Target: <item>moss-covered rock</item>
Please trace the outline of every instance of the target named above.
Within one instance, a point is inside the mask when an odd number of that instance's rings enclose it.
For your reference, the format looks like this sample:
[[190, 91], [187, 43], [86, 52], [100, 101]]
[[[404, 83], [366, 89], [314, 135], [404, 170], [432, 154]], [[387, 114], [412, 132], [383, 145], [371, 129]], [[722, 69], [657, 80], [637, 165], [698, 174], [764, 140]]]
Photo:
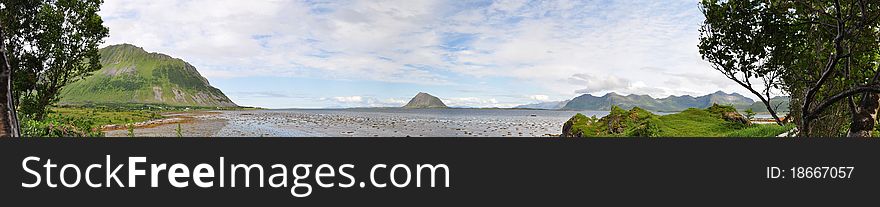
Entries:
[[738, 113], [736, 109], [732, 106], [713, 104], [712, 106], [706, 109], [709, 112], [718, 116], [724, 120], [732, 123], [746, 126], [750, 126], [751, 124], [750, 120], [742, 115], [743, 114]]
[[564, 123], [563, 128], [562, 137], [584, 137], [584, 126], [591, 124], [590, 118], [582, 114], [579, 113], [574, 116]]
[[581, 114], [577, 114], [564, 124], [562, 137], [606, 137], [629, 136], [635, 136], [644, 137], [655, 136], [660, 131], [657, 123], [659, 120], [656, 115], [646, 110], [636, 107], [628, 111], [622, 109], [614, 105], [607, 116], [598, 119], [594, 117], [587, 117]]
[[628, 111], [615, 106], [610, 111], [609, 115], [601, 118], [587, 117], [581, 114], [576, 115], [564, 123], [562, 137], [655, 137], [659, 136], [670, 137], [720, 137], [733, 135], [740, 136], [776, 136], [778, 131], [785, 131], [785, 127], [779, 126], [752, 126], [748, 119], [738, 113], [734, 107], [716, 104], [706, 109], [691, 108], [678, 113], [660, 116], [643, 109], [636, 107]]

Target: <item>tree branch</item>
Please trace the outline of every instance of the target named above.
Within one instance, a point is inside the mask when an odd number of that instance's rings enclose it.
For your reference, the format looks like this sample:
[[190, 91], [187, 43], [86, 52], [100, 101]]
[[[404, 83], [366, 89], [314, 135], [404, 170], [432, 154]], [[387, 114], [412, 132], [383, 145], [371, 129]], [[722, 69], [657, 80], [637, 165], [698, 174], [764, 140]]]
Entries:
[[869, 92], [880, 93], [880, 86], [876, 85], [870, 86], [862, 86], [850, 89], [837, 94], [826, 99], [813, 110], [811, 110], [809, 114], [804, 116], [807, 118], [813, 118], [817, 117], [818, 112], [820, 112], [831, 105], [844, 98], [850, 97], [862, 93]]

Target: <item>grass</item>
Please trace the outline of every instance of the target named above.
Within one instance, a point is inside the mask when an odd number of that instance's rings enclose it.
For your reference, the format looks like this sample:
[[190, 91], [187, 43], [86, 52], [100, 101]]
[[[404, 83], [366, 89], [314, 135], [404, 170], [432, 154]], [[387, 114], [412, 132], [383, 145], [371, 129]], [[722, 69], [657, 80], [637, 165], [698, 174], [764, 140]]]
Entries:
[[728, 137], [773, 137], [789, 131], [796, 126], [791, 124], [784, 126], [780, 126], [776, 124], [759, 124], [748, 128], [740, 130], [735, 131], [726, 135]]
[[53, 107], [43, 120], [32, 120], [24, 117], [21, 122], [22, 134], [26, 137], [99, 137], [104, 135], [101, 131], [102, 126], [113, 124], [120, 125], [127, 125], [133, 123], [163, 118], [163, 116], [157, 113], [161, 111], [108, 108], [63, 107], [62, 107]]
[[587, 137], [595, 136], [600, 137], [630, 137], [634, 136], [653, 137], [774, 137], [792, 129], [793, 125], [782, 126], [771, 124], [754, 124], [750, 126], [739, 123], [724, 120], [720, 114], [727, 112], [736, 112], [732, 107], [720, 106], [714, 106], [708, 109], [698, 109], [692, 108], [678, 113], [660, 116], [637, 108], [627, 111], [614, 107], [609, 115], [600, 119], [587, 117], [579, 114], [571, 119], [573, 135], [579, 133]]
[[576, 115], [568, 121], [571, 122], [572, 130], [574, 136], [595, 136], [614, 137], [637, 136], [655, 136], [660, 130], [657, 124], [659, 121], [658, 116], [640, 108], [636, 107], [628, 111], [622, 109], [614, 105], [609, 114], [601, 118], [591, 117], [587, 117], [581, 114]]
[[60, 93], [61, 97], [59, 103], [66, 104], [111, 103], [117, 104], [124, 103], [161, 103], [180, 106], [227, 106], [232, 102], [218, 89], [210, 86], [194, 67], [182, 60], [165, 55], [154, 53], [150, 53], [131, 45], [115, 45], [100, 49], [102, 69], [87, 77], [65, 86]]
[[90, 119], [98, 127], [106, 125], [115, 124], [120, 125], [140, 122], [164, 118], [157, 111], [149, 110], [121, 110], [102, 108], [82, 108], [78, 107], [72, 108], [64, 107], [66, 108], [52, 108], [52, 114], [56, 114], [65, 117], [69, 117], [77, 119]]
[[716, 137], [720, 137], [725, 136], [733, 131], [740, 129], [744, 127], [726, 121], [706, 110], [694, 109], [689, 109], [679, 113], [666, 115], [659, 118], [661, 120], [659, 124], [661, 132], [657, 136], [666, 137], [697, 137], [701, 136]]
[[[26, 137], [98, 137], [103, 136], [102, 127], [108, 125], [112, 125], [125, 126], [129, 131], [129, 135], [134, 135], [134, 130], [131, 126], [135, 123], [165, 118], [161, 113], [169, 113], [189, 111], [222, 110], [257, 110], [261, 108], [247, 107], [208, 107], [186, 106], [177, 106], [158, 104], [92, 104], [81, 106], [66, 106], [52, 107], [44, 120], [40, 121], [23, 118], [21, 121], [22, 135]], [[179, 125], [177, 130], [178, 136], [182, 136], [182, 130]]]

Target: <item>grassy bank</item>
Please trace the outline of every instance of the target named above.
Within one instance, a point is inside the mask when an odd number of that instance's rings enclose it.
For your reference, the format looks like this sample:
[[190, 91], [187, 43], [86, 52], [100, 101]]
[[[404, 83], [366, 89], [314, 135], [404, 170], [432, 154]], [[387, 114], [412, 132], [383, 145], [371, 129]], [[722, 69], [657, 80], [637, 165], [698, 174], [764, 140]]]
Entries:
[[706, 109], [698, 109], [692, 108], [678, 113], [660, 116], [636, 107], [628, 111], [614, 106], [609, 115], [601, 118], [589, 117], [579, 114], [569, 120], [564, 130], [564, 135], [574, 137], [773, 137], [790, 130], [794, 126], [781, 126], [773, 124], [747, 124], [733, 107], [716, 105]]
[[102, 105], [64, 106], [50, 108], [50, 113], [48, 113], [44, 119], [39, 121], [26, 118], [28, 117], [21, 118], [21, 123], [22, 135], [28, 137], [97, 137], [104, 136], [101, 127], [107, 125], [125, 125], [159, 119], [165, 118], [162, 114], [181, 112], [218, 110], [253, 110], [258, 108], [244, 107], [195, 107], [175, 106], [148, 104], [104, 104]]

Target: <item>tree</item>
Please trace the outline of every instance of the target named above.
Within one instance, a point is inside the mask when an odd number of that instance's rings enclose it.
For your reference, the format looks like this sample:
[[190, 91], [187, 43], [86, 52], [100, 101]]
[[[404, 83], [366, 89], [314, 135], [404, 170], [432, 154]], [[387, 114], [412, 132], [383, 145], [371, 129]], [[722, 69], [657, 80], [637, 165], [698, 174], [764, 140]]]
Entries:
[[[779, 126], [784, 124], [777, 114], [777, 108], [770, 105], [771, 91], [780, 89], [781, 84], [781, 76], [785, 69], [784, 61], [790, 56], [786, 51], [790, 37], [797, 34], [785, 29], [784, 25], [788, 23], [784, 12], [774, 12], [768, 1], [742, 0], [721, 1], [717, 0], [704, 0], [700, 3], [702, 12], [706, 18], [701, 28], [699, 49], [703, 59], [711, 63], [713, 68], [757, 96]], [[753, 81], [761, 81], [760, 85], [753, 84]]]
[[753, 119], [756, 114], [750, 107], [749, 109], [748, 109], [744, 111], [746, 118], [750, 120]]
[[[0, 96], [0, 137], [16, 137], [20, 136], [20, 130], [15, 108], [13, 103], [12, 88], [12, 77], [11, 79], [12, 68], [9, 66], [6, 54], [4, 41], [0, 41], [0, 91], [6, 94]], [[3, 36], [3, 25], [0, 23], [0, 36]]]
[[19, 111], [23, 116], [40, 121], [48, 111], [48, 107], [57, 102], [60, 90], [67, 84], [80, 79], [101, 68], [98, 47], [108, 35], [108, 29], [102, 25], [103, 21], [98, 13], [102, 0], [0, 0], [5, 6], [0, 14], [0, 22], [9, 29], [2, 38], [7, 46], [9, 62], [13, 73], [13, 93]]
[[854, 0], [844, 1], [838, 0], [817, 2], [813, 1], [799, 0], [794, 3], [795, 9], [801, 11], [801, 21], [812, 24], [810, 31], [813, 35], [810, 42], [815, 45], [813, 55], [819, 60], [807, 68], [815, 68], [820, 70], [818, 78], [812, 77], [803, 78], [805, 85], [803, 97], [801, 101], [799, 127], [802, 136], [812, 136], [812, 123], [822, 115], [827, 109], [845, 100], [850, 111], [851, 119], [848, 136], [870, 136], [874, 128], [878, 106], [878, 93], [880, 93], [880, 73], [877, 69], [877, 62], [875, 58], [880, 49], [878, 41], [878, 25], [880, 17], [880, 2], [864, 0]]
[[[769, 110], [774, 113], [765, 97], [769, 97], [770, 88], [779, 89], [791, 95], [791, 111], [789, 115], [798, 122], [799, 136], [812, 136], [817, 135], [836, 136], [840, 134], [839, 130], [848, 121], [850, 127], [848, 136], [870, 136], [876, 121], [880, 84], [876, 58], [878, 51], [878, 22], [880, 18], [880, 2], [865, 0], [797, 0], [793, 1], [771, 0], [704, 0], [700, 2], [707, 19], [701, 31], [700, 50], [704, 58], [725, 75], [760, 97]], [[763, 80], [763, 96], [754, 89], [749, 79]], [[812, 123], [819, 119], [823, 124], [815, 127]], [[849, 120], [840, 119], [849, 116]]]

